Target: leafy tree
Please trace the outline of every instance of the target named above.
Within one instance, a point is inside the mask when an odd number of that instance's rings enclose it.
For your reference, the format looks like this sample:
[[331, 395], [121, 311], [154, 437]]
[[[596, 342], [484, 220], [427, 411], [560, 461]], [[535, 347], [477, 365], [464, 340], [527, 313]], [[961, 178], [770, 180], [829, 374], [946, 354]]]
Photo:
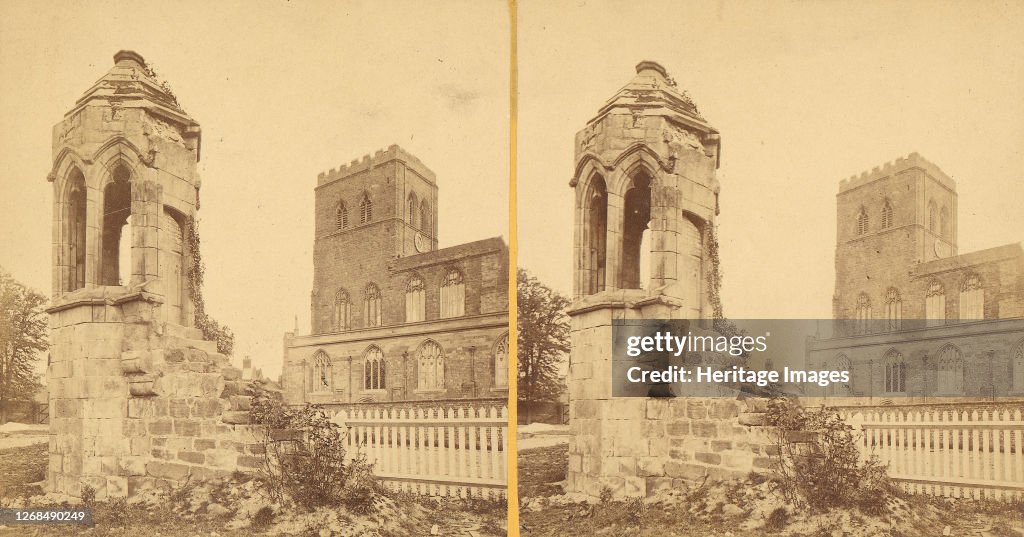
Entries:
[[47, 335], [48, 327], [47, 318], [43, 308], [47, 301], [46, 297], [15, 280], [11, 275], [0, 269], [0, 422], [7, 422], [7, 407], [9, 401], [30, 400], [41, 387], [39, 376], [35, 372], [40, 353], [48, 348]]
[[565, 312], [570, 303], [569, 299], [544, 284], [521, 267], [517, 272], [518, 330], [517, 346], [518, 380], [517, 386], [519, 403], [526, 407], [526, 419], [530, 421], [530, 408], [533, 403], [556, 401], [562, 387], [558, 373], [558, 366], [570, 348], [569, 341], [569, 322]]

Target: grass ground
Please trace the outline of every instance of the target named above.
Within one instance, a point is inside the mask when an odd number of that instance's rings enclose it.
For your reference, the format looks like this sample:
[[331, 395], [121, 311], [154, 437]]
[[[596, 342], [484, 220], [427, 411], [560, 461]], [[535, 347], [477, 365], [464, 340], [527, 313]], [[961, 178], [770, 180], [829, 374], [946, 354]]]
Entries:
[[[76, 525], [16, 525], [0, 526], [0, 536], [74, 536], [81, 535], [111, 537], [172, 536], [237, 537], [255, 535], [269, 535], [397, 537], [434, 535], [468, 537], [496, 537], [505, 535], [506, 508], [504, 503], [484, 500], [471, 501], [437, 500], [406, 494], [389, 494], [378, 502], [383, 506], [377, 513], [355, 514], [341, 508], [329, 509], [323, 508], [312, 513], [279, 513], [266, 517], [253, 516], [239, 524], [239, 506], [258, 495], [255, 481], [241, 480], [216, 483], [186, 491], [182, 489], [141, 502], [130, 503], [123, 501], [97, 502], [93, 505], [95, 525], [91, 527]], [[0, 450], [0, 506], [46, 507], [39, 496], [43, 492], [37, 483], [45, 478], [48, 445], [42, 444]], [[214, 511], [212, 505], [215, 497], [225, 509]]]
[[971, 537], [1024, 537], [1024, 502], [1014, 503], [963, 501], [923, 496], [892, 498], [884, 515], [868, 516], [851, 509], [839, 509], [818, 513], [809, 513], [785, 502], [772, 491], [772, 482], [759, 480], [724, 484], [696, 486], [654, 498], [581, 502], [565, 496], [562, 489], [567, 467], [567, 445], [521, 450], [518, 455], [521, 535], [525, 537], [591, 537], [595, 536], [650, 537], [729, 537], [752, 536], [809, 537], [936, 537], [945, 535]]

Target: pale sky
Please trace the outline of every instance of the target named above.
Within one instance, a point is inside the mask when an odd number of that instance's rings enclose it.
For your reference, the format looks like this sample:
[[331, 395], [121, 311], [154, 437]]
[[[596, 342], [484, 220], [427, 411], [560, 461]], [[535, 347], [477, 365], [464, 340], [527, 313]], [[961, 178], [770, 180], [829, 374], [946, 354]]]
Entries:
[[429, 5], [414, 1], [278, 2], [52, 2], [0, 0], [0, 265], [20, 281], [50, 295], [52, 186], [45, 180], [51, 166], [51, 130], [80, 95], [113, 66], [112, 54], [126, 48], [142, 54], [171, 86], [185, 110], [203, 126], [200, 231], [206, 271], [205, 297], [209, 313], [236, 332], [235, 362], [249, 354], [264, 372], [276, 376], [280, 369], [283, 332], [292, 328], [297, 314], [301, 333], [307, 333], [312, 280], [313, 194], [317, 174], [398, 142], [438, 174], [440, 247], [508, 233], [509, 18], [506, 4], [499, 0], [447, 1]]
[[608, 98], [633, 77], [640, 60], [658, 60], [695, 101], [703, 115], [722, 135], [720, 235], [725, 315], [734, 318], [830, 318], [834, 276], [835, 198], [840, 180], [916, 151], [957, 180], [959, 197], [959, 244], [961, 253], [1024, 240], [1024, 2], [677, 2], [604, 1], [598, 2], [558, 2], [522, 0], [519, 12], [518, 210], [519, 264], [567, 294], [572, 293], [572, 188], [574, 135]]

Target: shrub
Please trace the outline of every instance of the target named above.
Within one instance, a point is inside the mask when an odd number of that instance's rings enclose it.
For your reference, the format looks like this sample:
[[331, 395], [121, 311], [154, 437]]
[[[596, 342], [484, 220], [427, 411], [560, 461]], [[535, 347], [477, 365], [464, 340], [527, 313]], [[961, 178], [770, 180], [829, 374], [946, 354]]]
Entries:
[[272, 524], [275, 516], [273, 510], [267, 506], [263, 506], [252, 516], [251, 525], [252, 528], [258, 530], [267, 528]]
[[320, 407], [308, 404], [300, 407], [288, 407], [279, 396], [258, 388], [254, 393], [250, 412], [254, 422], [263, 425], [263, 463], [260, 469], [261, 479], [271, 499], [279, 502], [287, 498], [304, 508], [313, 509], [320, 506], [341, 504], [364, 513], [372, 511], [373, 499], [382, 489], [372, 472], [372, 467], [362, 455], [347, 461], [343, 434], [340, 427], [329, 419]]
[[874, 455], [863, 460], [852, 429], [833, 409], [807, 410], [790, 398], [775, 398], [768, 403], [767, 423], [776, 428], [776, 441], [778, 452], [773, 461], [773, 470], [778, 481], [778, 487], [787, 500], [816, 509], [825, 509], [835, 507], [855, 507], [868, 514], [878, 514], [885, 510], [886, 502], [896, 491], [885, 467]]

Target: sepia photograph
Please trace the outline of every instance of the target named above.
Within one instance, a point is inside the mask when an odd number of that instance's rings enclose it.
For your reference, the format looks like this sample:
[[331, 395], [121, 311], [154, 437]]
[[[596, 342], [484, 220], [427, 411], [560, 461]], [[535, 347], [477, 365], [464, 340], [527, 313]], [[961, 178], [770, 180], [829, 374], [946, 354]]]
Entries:
[[0, 8], [0, 308], [0, 535], [113, 535], [506, 536], [509, 454], [510, 302], [509, 216], [511, 16], [507, 3], [452, 0], [429, 5], [406, 1], [284, 2], [1, 2]]
[[[609, 2], [522, 2], [518, 3], [517, 309], [519, 535], [528, 536], [1024, 536], [1024, 210], [1024, 152], [1024, 50], [1019, 35], [1021, 4], [993, 2]], [[724, 343], [694, 349], [694, 340]], [[784, 380], [759, 382], [779, 372]]]

